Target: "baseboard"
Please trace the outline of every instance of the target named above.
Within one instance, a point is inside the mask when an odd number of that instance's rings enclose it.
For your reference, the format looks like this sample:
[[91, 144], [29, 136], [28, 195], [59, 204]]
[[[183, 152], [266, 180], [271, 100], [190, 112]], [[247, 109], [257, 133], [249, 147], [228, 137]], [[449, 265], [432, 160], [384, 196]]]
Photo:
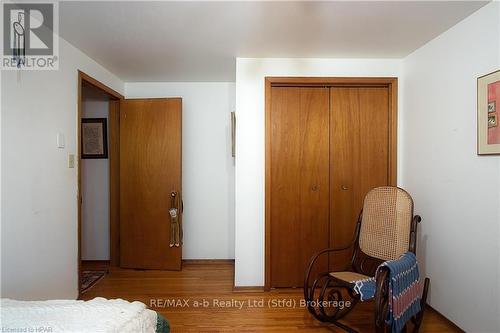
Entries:
[[233, 286], [233, 292], [236, 293], [261, 293], [265, 291], [264, 288], [264, 286]]
[[[463, 329], [456, 325], [456, 324], [446, 317], [441, 313], [435, 309], [430, 305], [427, 303], [426, 305], [428, 309], [429, 310], [433, 312], [440, 317], [459, 332], [466, 333]], [[425, 318], [425, 315], [424, 316]]]
[[92, 271], [99, 270], [104, 270], [108, 272], [111, 267], [110, 262], [110, 260], [82, 260], [80, 264], [82, 270], [88, 270]]
[[182, 260], [183, 264], [234, 264], [234, 259], [184, 259]]

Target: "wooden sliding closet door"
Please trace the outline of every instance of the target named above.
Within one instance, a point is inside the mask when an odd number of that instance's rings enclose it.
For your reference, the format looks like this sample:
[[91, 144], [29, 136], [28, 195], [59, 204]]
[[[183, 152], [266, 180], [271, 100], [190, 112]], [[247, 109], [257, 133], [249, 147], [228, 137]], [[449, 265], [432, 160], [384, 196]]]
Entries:
[[[329, 88], [273, 87], [271, 91], [271, 129], [270, 138], [272, 143], [270, 154], [271, 165], [270, 170], [270, 185], [272, 196], [270, 203], [270, 215], [272, 222], [270, 230], [271, 262], [271, 287], [289, 287], [302, 286], [304, 273], [309, 260], [314, 253], [328, 246], [329, 240]], [[327, 264], [326, 260], [319, 264], [324, 270]]]
[[[359, 213], [366, 193], [374, 187], [388, 185], [390, 181], [389, 172], [389, 123], [390, 119], [389, 104], [389, 89], [385, 87], [331, 87], [330, 92], [330, 154], [331, 158], [330, 171], [331, 182], [330, 233], [331, 246], [340, 247], [348, 245], [352, 238]], [[347, 252], [342, 254], [330, 255], [330, 265], [332, 269], [339, 269], [350, 260], [351, 253]]]

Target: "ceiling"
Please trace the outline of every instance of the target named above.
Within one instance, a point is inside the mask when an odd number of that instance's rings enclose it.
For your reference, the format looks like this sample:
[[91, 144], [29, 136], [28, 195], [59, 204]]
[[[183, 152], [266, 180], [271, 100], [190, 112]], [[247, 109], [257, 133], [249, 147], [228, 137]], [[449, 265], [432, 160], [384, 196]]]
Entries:
[[487, 3], [483, 1], [419, 2], [394, 1], [390, 2], [216, 2], [98, 2], [71, 1], [60, 3], [60, 35], [125, 81], [235, 81], [235, 57], [310, 58], [402, 58], [454, 25]]

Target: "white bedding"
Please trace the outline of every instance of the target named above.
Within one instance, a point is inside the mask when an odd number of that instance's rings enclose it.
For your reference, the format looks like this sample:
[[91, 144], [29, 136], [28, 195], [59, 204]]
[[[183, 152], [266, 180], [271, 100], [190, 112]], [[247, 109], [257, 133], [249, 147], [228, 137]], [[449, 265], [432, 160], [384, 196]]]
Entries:
[[89, 301], [60, 300], [40, 301], [18, 301], [7, 299], [2, 299], [0, 304], [1, 320], [0, 332], [32, 332], [36, 333], [65, 332], [98, 333], [102, 332], [139, 333], [154, 333], [156, 329], [157, 313], [146, 308], [145, 304], [138, 302], [130, 302], [120, 299], [109, 300], [99, 297]]

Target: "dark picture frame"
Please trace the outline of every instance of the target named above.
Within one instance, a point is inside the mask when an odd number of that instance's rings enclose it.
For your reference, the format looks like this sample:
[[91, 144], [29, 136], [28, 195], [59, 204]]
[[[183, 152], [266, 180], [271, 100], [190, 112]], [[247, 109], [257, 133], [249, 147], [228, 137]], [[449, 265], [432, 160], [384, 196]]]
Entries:
[[81, 145], [82, 159], [108, 159], [108, 149], [107, 126], [107, 118], [81, 118]]

